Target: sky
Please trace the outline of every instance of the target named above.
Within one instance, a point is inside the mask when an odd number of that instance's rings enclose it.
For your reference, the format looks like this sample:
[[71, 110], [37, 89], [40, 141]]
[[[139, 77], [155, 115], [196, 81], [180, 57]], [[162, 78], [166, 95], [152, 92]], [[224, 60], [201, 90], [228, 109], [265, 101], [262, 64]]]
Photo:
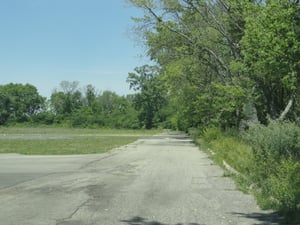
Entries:
[[91, 84], [99, 91], [110, 90], [122, 95], [132, 93], [126, 80], [128, 73], [133, 71], [135, 67], [141, 66], [150, 62], [145, 55], [145, 50], [137, 40], [133, 31], [134, 23], [131, 18], [141, 16], [141, 11], [131, 6], [124, 0], [0, 0], [0, 85], [11, 83], [28, 83], [34, 85], [42, 96], [50, 97], [53, 90], [59, 87], [60, 81], [78, 81], [81, 87]]

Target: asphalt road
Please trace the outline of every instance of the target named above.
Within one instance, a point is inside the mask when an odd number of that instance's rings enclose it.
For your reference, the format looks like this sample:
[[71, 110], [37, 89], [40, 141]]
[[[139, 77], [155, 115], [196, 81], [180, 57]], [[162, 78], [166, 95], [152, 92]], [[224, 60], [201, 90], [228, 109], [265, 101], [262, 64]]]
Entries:
[[104, 154], [77, 156], [23, 156], [15, 154], [6, 154], [0, 155], [0, 225], [7, 225], [273, 225], [277, 224], [272, 213], [260, 210], [256, 205], [253, 197], [237, 191], [232, 181], [227, 177], [223, 176], [224, 172], [209, 159], [206, 154], [198, 150], [187, 137], [179, 135], [166, 135], [141, 139], [134, 143]]

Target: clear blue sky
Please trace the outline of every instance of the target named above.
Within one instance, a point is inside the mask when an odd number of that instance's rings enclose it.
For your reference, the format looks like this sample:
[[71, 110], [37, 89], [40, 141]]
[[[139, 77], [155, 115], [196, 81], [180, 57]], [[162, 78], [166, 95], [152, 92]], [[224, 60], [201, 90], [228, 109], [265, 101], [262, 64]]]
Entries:
[[64, 80], [71, 81], [79, 81], [81, 87], [91, 83], [98, 91], [111, 90], [121, 95], [130, 93], [126, 80], [128, 72], [132, 72], [135, 67], [148, 63], [146, 56], [141, 59], [140, 55], [145, 55], [143, 48], [133, 41], [135, 35], [131, 33], [134, 23], [131, 19], [132, 16], [140, 16], [141, 12], [133, 7], [128, 5], [125, 0], [0, 0], [0, 84], [15, 83], [29, 83], [37, 87], [41, 95], [49, 97], [55, 87], [59, 87], [59, 83]]

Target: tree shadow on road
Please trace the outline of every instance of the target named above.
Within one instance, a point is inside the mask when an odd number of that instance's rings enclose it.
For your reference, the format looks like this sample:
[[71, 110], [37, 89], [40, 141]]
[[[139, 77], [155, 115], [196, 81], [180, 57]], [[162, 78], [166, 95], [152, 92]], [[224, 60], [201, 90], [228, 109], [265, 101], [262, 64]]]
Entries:
[[235, 212], [231, 214], [241, 217], [245, 217], [246, 218], [258, 220], [256, 221], [258, 222], [253, 225], [278, 225], [282, 224], [282, 220], [281, 219], [277, 213], [248, 213], [250, 214], [243, 213], [239, 213]]
[[[138, 217], [134, 217], [128, 220], [121, 220], [121, 222], [126, 223], [129, 225], [172, 225], [173, 224], [169, 224], [161, 223], [157, 221], [148, 221], [147, 219], [137, 216]], [[190, 223], [187, 225], [204, 225], [206, 224]], [[185, 225], [182, 223], [176, 223], [176, 224], [173, 225], [176, 225]]]

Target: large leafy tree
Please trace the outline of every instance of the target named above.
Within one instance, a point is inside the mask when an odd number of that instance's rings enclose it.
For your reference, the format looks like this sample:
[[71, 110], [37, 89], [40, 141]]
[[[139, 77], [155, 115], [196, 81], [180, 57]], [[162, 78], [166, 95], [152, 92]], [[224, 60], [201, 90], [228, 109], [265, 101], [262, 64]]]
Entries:
[[32, 85], [28, 84], [17, 84], [12, 83], [0, 86], [0, 124], [4, 124], [9, 121], [18, 122], [22, 122], [29, 121], [31, 116], [35, 115], [43, 109], [45, 101], [45, 98], [39, 95], [37, 88]]
[[[300, 103], [297, 101], [299, 94], [298, 87], [300, 83], [299, 77], [300, 59], [300, 53], [299, 10], [299, 5], [296, 1], [282, 0], [269, 0], [263, 4], [249, 5], [246, 13], [245, 33], [242, 39], [242, 46], [243, 64], [250, 79], [253, 83], [256, 89], [259, 100], [257, 103], [262, 119], [267, 115], [274, 119], [278, 118], [283, 119], [290, 110], [293, 104], [296, 105]], [[293, 114], [290, 114], [290, 119], [295, 119]]]
[[[243, 106], [240, 102], [245, 100], [247, 85], [238, 67], [237, 61], [241, 60], [239, 43], [244, 31], [243, 8], [246, 1], [236, 0], [227, 1], [223, 0], [214, 1], [176, 0], [163, 0], [159, 1], [149, 0], [130, 0], [134, 5], [145, 10], [145, 16], [136, 20], [143, 32], [143, 36], [146, 40], [149, 56], [160, 65], [164, 79], [172, 97], [178, 107], [176, 119], [182, 130], [192, 126], [207, 125], [211, 123], [229, 126], [238, 124], [242, 117]], [[224, 107], [223, 102], [229, 102], [230, 107]]]
[[145, 66], [135, 68], [135, 72], [128, 74], [127, 82], [130, 84], [130, 88], [138, 92], [134, 98], [134, 104], [135, 108], [139, 111], [139, 120], [142, 126], [143, 126], [147, 129], [151, 129], [157, 125], [157, 123], [161, 122], [161, 110], [166, 103], [166, 90], [162, 87], [159, 76], [159, 68], [156, 66], [143, 65]]
[[238, 126], [243, 119], [254, 121], [266, 122], [268, 117], [282, 119], [293, 114], [298, 115], [297, 96], [298, 96], [299, 46], [300, 14], [298, 1], [284, 0], [270, 0], [266, 1], [254, 0], [213, 0], [130, 0], [134, 5], [144, 11], [144, 17], [135, 19], [147, 46], [150, 58], [159, 64], [170, 94], [179, 107], [178, 114], [184, 120], [183, 128], [194, 126], [220, 125], [224, 127], [231, 126]]

